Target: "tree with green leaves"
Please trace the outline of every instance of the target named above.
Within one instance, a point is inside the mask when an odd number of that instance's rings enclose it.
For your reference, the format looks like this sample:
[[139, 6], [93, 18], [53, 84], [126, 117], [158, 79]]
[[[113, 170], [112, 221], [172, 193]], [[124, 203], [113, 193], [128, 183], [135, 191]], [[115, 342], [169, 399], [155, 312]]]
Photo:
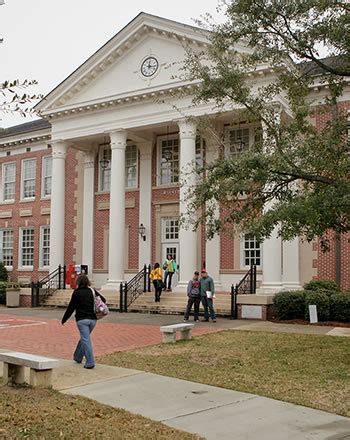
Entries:
[[[346, 108], [338, 102], [347, 86], [349, 94], [350, 58], [349, 5], [346, 1], [326, 0], [233, 0], [224, 2], [222, 8], [226, 18], [222, 24], [215, 24], [208, 16], [204, 22], [209, 31], [210, 44], [203, 50], [189, 50], [183, 76], [198, 83], [194, 98], [194, 104], [214, 101], [218, 110], [241, 120], [259, 122], [263, 129], [263, 136], [257, 136], [254, 145], [235, 156], [225, 155], [225, 143], [215, 131], [208, 117], [203, 128], [216, 139], [219, 156], [217, 160], [195, 171], [199, 174], [198, 182], [188, 193], [189, 213], [200, 212], [193, 227], [205, 222], [208, 237], [228, 228], [237, 232], [251, 232], [261, 239], [269, 237], [276, 226], [283, 240], [301, 236], [309, 240], [326, 236], [329, 229], [341, 234], [350, 231], [350, 158], [347, 134], [348, 126]], [[273, 78], [257, 87], [255, 74], [264, 68], [273, 73]], [[316, 84], [323, 89], [323, 100], [317, 104], [311, 90]], [[316, 127], [315, 120], [323, 115], [324, 125]], [[328, 58], [321, 58], [320, 53], [327, 49]], [[221, 206], [221, 215], [217, 216], [217, 206]], [[281, 114], [281, 101], [286, 111]]]

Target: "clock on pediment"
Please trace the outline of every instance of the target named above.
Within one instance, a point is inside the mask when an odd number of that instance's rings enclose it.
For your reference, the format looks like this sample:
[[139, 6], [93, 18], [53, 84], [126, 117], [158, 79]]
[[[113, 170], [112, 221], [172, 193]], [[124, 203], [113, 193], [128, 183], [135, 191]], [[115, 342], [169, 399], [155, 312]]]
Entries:
[[159, 63], [157, 59], [153, 56], [149, 56], [142, 62], [141, 67], [141, 73], [144, 77], [149, 78], [151, 77], [158, 71], [159, 67]]

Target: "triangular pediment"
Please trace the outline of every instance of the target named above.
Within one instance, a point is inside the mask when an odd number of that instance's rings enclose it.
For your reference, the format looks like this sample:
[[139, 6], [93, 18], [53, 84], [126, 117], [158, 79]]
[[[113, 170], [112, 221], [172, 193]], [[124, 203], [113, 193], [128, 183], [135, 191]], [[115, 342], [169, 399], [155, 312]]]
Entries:
[[[185, 46], [201, 47], [208, 44], [207, 32], [198, 28], [147, 14], [141, 13], [131, 22], [50, 93], [37, 105], [37, 109], [45, 114], [63, 109], [70, 109], [115, 99], [146, 94], [159, 90], [165, 90], [181, 84], [178, 74], [185, 56]], [[151, 69], [147, 60], [151, 57], [154, 65]], [[142, 66], [146, 68], [142, 73]]]

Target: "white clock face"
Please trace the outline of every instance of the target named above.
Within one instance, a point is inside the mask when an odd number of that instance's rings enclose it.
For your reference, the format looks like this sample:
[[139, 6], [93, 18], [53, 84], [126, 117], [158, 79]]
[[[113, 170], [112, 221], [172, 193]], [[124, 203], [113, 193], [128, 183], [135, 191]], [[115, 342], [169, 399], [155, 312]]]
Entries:
[[141, 71], [142, 75], [146, 77], [150, 77], [154, 75], [157, 71], [159, 66], [158, 60], [154, 57], [147, 57], [143, 62], [141, 66]]

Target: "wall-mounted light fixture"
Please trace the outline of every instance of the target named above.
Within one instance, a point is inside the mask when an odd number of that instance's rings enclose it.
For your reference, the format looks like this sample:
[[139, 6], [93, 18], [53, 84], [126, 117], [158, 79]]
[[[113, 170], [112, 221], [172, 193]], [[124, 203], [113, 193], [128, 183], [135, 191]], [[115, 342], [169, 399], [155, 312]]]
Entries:
[[140, 235], [144, 242], [145, 240], [146, 242], [146, 227], [141, 223], [138, 229]]

